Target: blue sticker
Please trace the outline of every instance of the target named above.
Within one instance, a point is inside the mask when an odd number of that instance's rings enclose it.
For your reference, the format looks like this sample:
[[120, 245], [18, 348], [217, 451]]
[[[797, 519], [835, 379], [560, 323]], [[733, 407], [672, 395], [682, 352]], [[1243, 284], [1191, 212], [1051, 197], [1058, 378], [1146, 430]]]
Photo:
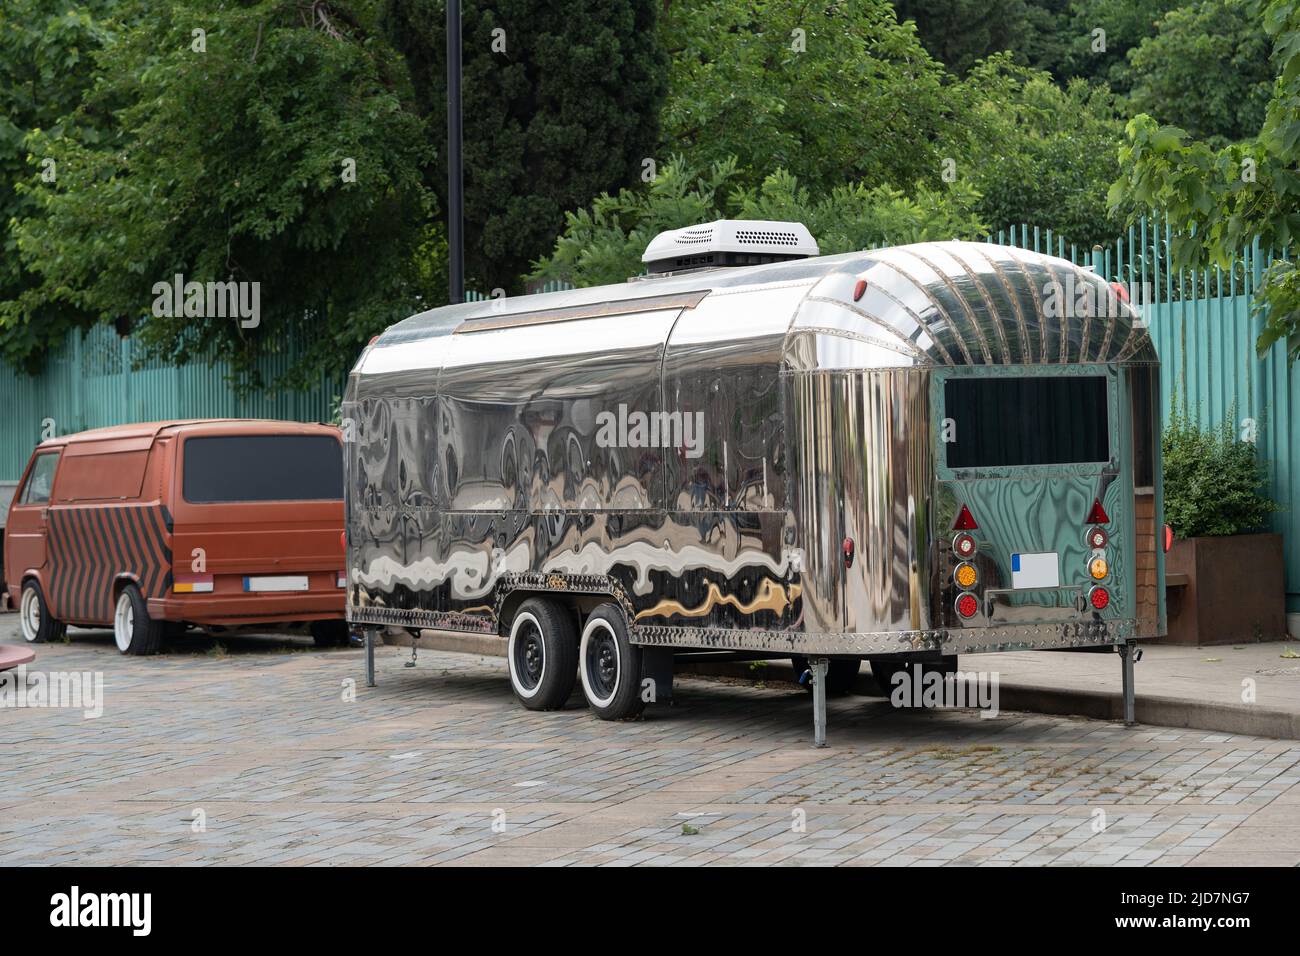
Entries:
[[1021, 570], [1020, 565], [1020, 553], [1013, 553], [1012, 558], [1012, 572], [1018, 572]]

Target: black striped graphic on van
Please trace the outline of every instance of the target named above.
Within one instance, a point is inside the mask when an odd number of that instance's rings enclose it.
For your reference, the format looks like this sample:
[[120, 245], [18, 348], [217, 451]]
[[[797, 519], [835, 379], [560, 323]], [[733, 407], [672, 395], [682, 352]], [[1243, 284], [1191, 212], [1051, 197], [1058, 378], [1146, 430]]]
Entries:
[[49, 596], [52, 616], [62, 621], [111, 624], [113, 609], [113, 583], [124, 573], [136, 580], [145, 598], [164, 596], [171, 585], [170, 515], [162, 505], [115, 505], [103, 506], [51, 507], [48, 517]]

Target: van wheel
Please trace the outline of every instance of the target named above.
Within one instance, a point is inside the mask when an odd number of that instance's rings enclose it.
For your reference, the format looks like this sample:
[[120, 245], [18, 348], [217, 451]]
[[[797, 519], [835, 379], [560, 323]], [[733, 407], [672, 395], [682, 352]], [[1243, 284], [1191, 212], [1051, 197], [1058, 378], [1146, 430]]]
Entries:
[[149, 618], [145, 601], [136, 584], [127, 584], [120, 593], [116, 605], [114, 617], [114, 636], [116, 645], [122, 654], [138, 656], [154, 654], [160, 649], [165, 626], [165, 622], [153, 621]]
[[347, 646], [349, 635], [347, 622], [343, 620], [317, 620], [310, 623], [310, 632], [316, 646], [323, 648]]
[[512, 688], [519, 701], [529, 710], [553, 710], [562, 708], [572, 692], [576, 681], [577, 651], [577, 637], [572, 617], [565, 608], [543, 598], [530, 598], [520, 606], [513, 619], [508, 642], [507, 657]]
[[[861, 659], [831, 659], [829, 663], [827, 674], [827, 692], [829, 696], [842, 696], [851, 693], [860, 669]], [[809, 669], [808, 658], [801, 656], [792, 656], [791, 663], [797, 679]], [[801, 685], [808, 691], [813, 690], [811, 677]]]
[[59, 640], [65, 636], [67, 625], [52, 618], [39, 584], [34, 579], [24, 583], [20, 600], [20, 627], [23, 638], [29, 643], [42, 643]]
[[579, 646], [579, 673], [588, 704], [598, 717], [607, 720], [619, 720], [637, 716], [646, 705], [641, 695], [642, 649], [630, 642], [622, 611], [615, 605], [606, 603], [596, 608], [587, 619]]

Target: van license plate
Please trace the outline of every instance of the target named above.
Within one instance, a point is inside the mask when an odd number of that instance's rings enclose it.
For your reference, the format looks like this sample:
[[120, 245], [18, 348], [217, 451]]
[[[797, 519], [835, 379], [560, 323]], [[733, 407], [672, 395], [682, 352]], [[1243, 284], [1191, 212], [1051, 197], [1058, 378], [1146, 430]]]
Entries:
[[308, 575], [287, 575], [285, 576], [245, 576], [243, 580], [245, 592], [268, 592], [307, 591], [309, 587]]
[[1055, 588], [1060, 586], [1058, 553], [1054, 552], [1044, 553], [1015, 553], [1011, 554], [1012, 588], [1017, 589], [1030, 589]]

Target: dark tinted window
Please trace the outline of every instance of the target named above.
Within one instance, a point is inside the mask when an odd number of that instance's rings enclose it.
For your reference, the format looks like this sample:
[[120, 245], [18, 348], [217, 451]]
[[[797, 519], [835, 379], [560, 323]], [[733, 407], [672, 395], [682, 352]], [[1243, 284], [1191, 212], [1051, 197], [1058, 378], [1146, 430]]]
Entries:
[[1013, 378], [949, 378], [945, 383], [945, 417], [952, 420], [955, 440], [945, 442], [947, 466], [954, 468], [1105, 462], [1109, 460], [1107, 382], [1104, 376], [1046, 376]]
[[339, 442], [328, 435], [256, 435], [189, 438], [184, 445], [183, 495], [188, 502], [199, 503], [257, 501], [342, 499], [342, 454]]

